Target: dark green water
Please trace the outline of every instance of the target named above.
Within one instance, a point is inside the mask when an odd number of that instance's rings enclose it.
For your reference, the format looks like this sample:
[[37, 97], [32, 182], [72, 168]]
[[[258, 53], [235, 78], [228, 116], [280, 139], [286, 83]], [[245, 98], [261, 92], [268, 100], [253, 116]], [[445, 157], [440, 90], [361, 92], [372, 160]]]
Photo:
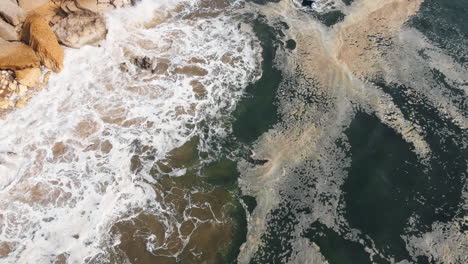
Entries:
[[278, 31], [267, 25], [260, 17], [253, 25], [253, 29], [261, 43], [262, 50], [262, 75], [260, 79], [246, 88], [246, 96], [238, 105], [234, 113], [235, 121], [233, 125], [233, 131], [236, 138], [240, 141], [245, 143], [249, 143], [256, 139], [274, 124], [278, 121], [277, 111], [277, 107], [274, 103], [276, 92], [282, 80], [282, 75], [280, 71], [273, 66], [274, 59], [276, 54]]
[[321, 252], [330, 263], [338, 263], [343, 264], [352, 262], [353, 263], [357, 263], [364, 264], [371, 263], [369, 257], [368, 253], [365, 252], [363, 248], [359, 243], [347, 240], [334, 231], [328, 228], [324, 225], [316, 221], [303, 235], [316, 243], [321, 248]]
[[[273, 64], [278, 46], [283, 44], [277, 41], [278, 30], [266, 24], [262, 17], [251, 22], [255, 33], [261, 44], [263, 50], [262, 55], [262, 75], [260, 79], [246, 88], [245, 96], [238, 104], [234, 113], [233, 130], [233, 137], [222, 144], [223, 148], [219, 157], [216, 161], [203, 166], [200, 177], [209, 185], [226, 188], [235, 195], [236, 199], [230, 217], [235, 224], [236, 228], [233, 240], [230, 244], [230, 249], [223, 258], [223, 263], [237, 263], [236, 259], [239, 253], [240, 245], [246, 241], [247, 226], [246, 217], [246, 213], [239, 202], [242, 201], [247, 207], [247, 212], [252, 212], [256, 205], [255, 198], [248, 196], [243, 196], [237, 186], [237, 180], [239, 176], [237, 169], [237, 159], [245, 156], [242, 151], [239, 152], [237, 148], [245, 148], [237, 142], [248, 143], [252, 142], [269, 129], [278, 121], [277, 108], [275, 101], [276, 92], [282, 80], [281, 72], [275, 68]], [[240, 156], [233, 156], [232, 153], [241, 153]]]
[[422, 4], [421, 8], [417, 15], [412, 18], [408, 24], [416, 28], [434, 43], [452, 56], [461, 63], [467, 63], [468, 61], [468, 33], [468, 0], [425, 0]]
[[[343, 194], [341, 201], [344, 205], [342, 213], [349, 226], [341, 226], [339, 233], [318, 222], [312, 224], [302, 232], [302, 236], [317, 244], [328, 263], [390, 263], [389, 259], [396, 261], [407, 260], [417, 263], [436, 263], [423, 256], [410, 256], [402, 236], [417, 235], [432, 231], [432, 223], [448, 223], [456, 217], [463, 217], [465, 213], [462, 208], [462, 189], [466, 179], [468, 152], [465, 146], [468, 135], [468, 131], [459, 128], [435, 108], [427, 104], [423, 93], [406, 92], [415, 90], [395, 83], [376, 82], [380, 89], [389, 95], [407, 120], [422, 127], [425, 133], [424, 138], [432, 151], [425, 161], [418, 158], [414, 151], [414, 147], [391, 128], [384, 124], [372, 114], [357, 111], [345, 133], [350, 149], [343, 149], [351, 160], [351, 164], [347, 171], [347, 176], [341, 190]], [[468, 17], [468, 1], [425, 0], [418, 14], [407, 23], [420, 31], [431, 41], [453, 57], [463, 65], [467, 61]], [[310, 213], [314, 208], [297, 207], [289, 200], [280, 204], [279, 208], [270, 213], [266, 233], [262, 238], [263, 243], [252, 259], [250, 263], [283, 263], [290, 258], [293, 251], [294, 232], [298, 224], [298, 216]], [[430, 75], [434, 84], [442, 87], [463, 98], [459, 87], [454, 87], [440, 71], [432, 69]], [[370, 247], [374, 246], [386, 259], [376, 256], [371, 259], [361, 243]], [[452, 101], [463, 114], [467, 114], [467, 100]], [[342, 19], [341, 15], [337, 14], [338, 19], [322, 17], [332, 25]], [[361, 242], [351, 236], [352, 230], [359, 230], [358, 238]], [[256, 99], [259, 103], [263, 100], [254, 96], [251, 100], [253, 106]], [[255, 133], [255, 128], [244, 133]], [[292, 41], [290, 46], [297, 46]]]

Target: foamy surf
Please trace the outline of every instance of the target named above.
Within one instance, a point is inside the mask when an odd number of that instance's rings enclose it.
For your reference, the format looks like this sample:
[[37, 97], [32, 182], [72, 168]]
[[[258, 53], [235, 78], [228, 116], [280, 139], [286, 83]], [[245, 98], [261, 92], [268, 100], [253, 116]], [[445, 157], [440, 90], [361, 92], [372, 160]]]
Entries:
[[[27, 108], [16, 111], [0, 122], [0, 213], [0, 253], [4, 254], [3, 263], [49, 263], [60, 260], [75, 263], [87, 262], [107, 248], [120, 244], [119, 239], [110, 239], [109, 230], [116, 221], [130, 219], [135, 212], [147, 209], [153, 213], [171, 213], [157, 198], [157, 190], [151, 186], [158, 180], [149, 173], [155, 161], [163, 159], [169, 151], [202, 134], [200, 123], [209, 119], [209, 134], [216, 136], [227, 132], [221, 118], [232, 112], [246, 85], [258, 77], [259, 45], [247, 27], [239, 27], [234, 18], [223, 15], [189, 16], [198, 9], [198, 1], [144, 1], [135, 7], [113, 12], [107, 16], [109, 28], [108, 38], [101, 47], [86, 47], [79, 50], [66, 50], [65, 69], [62, 73], [52, 76], [48, 88], [34, 98]], [[138, 173], [132, 173], [132, 157], [136, 151], [135, 144], [151, 148], [152, 160], [143, 161]], [[155, 250], [155, 234], [147, 234], [147, 251]], [[141, 59], [151, 66], [140, 66]], [[181, 175], [185, 171], [177, 170], [173, 175]], [[166, 219], [167, 227], [172, 226], [171, 219]]]

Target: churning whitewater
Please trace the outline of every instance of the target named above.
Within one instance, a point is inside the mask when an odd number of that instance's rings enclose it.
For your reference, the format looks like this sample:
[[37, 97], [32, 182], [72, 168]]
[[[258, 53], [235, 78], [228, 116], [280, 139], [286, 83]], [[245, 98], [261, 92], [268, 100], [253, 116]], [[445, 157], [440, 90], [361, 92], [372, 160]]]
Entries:
[[[86, 47], [78, 50], [68, 49], [65, 55], [65, 68], [62, 73], [52, 76], [48, 87], [33, 99], [28, 107], [14, 112], [0, 123], [0, 247], [10, 252], [2, 263], [49, 263], [65, 258], [70, 263], [83, 263], [119, 244], [119, 239], [111, 238], [109, 232], [114, 223], [132, 218], [136, 212], [147, 211], [161, 216], [168, 237], [175, 226], [168, 217], [171, 213], [167, 206], [161, 206], [157, 189], [151, 186], [157, 182], [155, 175], [168, 174], [175, 176], [184, 174], [184, 168], [165, 172], [153, 165], [170, 151], [181, 146], [195, 136], [200, 136], [202, 146], [205, 138], [223, 137], [230, 129], [221, 121], [232, 112], [246, 85], [258, 78], [261, 48], [249, 26], [242, 24], [226, 12], [222, 14], [214, 12], [201, 13], [198, 1], [143, 1], [136, 6], [112, 12], [107, 17], [109, 28], [107, 39], [100, 47]], [[131, 159], [140, 145], [151, 149], [152, 159], [140, 161], [138, 173], [132, 173], [133, 165]], [[146, 234], [148, 251], [155, 250], [154, 234]], [[210, 130], [201, 134], [201, 122]], [[159, 172], [150, 174], [151, 170]]]
[[278, 263], [465, 263], [468, 246], [468, 166], [468, 67], [468, 28], [466, 24], [466, 0], [143, 0], [132, 6], [107, 13], [108, 34], [101, 46], [66, 50], [64, 70], [50, 78], [48, 86], [33, 97], [27, 106], [8, 114], [0, 124], [0, 263], [136, 263], [140, 264], [209, 263], [271, 264]]

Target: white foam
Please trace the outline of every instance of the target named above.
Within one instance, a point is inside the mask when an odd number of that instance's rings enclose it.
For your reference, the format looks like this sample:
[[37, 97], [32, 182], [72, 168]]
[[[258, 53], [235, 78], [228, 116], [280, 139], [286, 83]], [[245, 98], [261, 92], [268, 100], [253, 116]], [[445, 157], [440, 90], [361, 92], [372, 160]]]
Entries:
[[[206, 119], [217, 120], [230, 113], [241, 96], [246, 85], [255, 78], [259, 62], [259, 47], [252, 33], [238, 30], [237, 23], [222, 15], [210, 18], [182, 19], [171, 8], [182, 3], [187, 11], [196, 6], [196, 1], [143, 1], [139, 6], [111, 13], [108, 17], [109, 33], [102, 47], [87, 47], [77, 50], [66, 50], [64, 72], [52, 76], [47, 89], [35, 96], [27, 107], [9, 115], [6, 120], [0, 120], [0, 242], [9, 242], [14, 251], [1, 261], [12, 263], [49, 263], [58, 255], [66, 252], [69, 263], [83, 263], [85, 258], [98, 254], [103, 245], [109, 243], [107, 234], [112, 223], [136, 208], [162, 208], [156, 203], [154, 189], [146, 182], [155, 180], [144, 170], [136, 175], [131, 173], [132, 142], [136, 140], [155, 149], [156, 160], [163, 158], [167, 152], [183, 144], [194, 135], [201, 133], [195, 125]], [[189, 62], [192, 57], [204, 59], [197, 65], [208, 72], [204, 77], [170, 73], [156, 76], [147, 71], [141, 71], [131, 63], [128, 53], [138, 56], [148, 56], [157, 62], [170, 61], [168, 72], [172, 72], [178, 67], [196, 64]], [[154, 27], [144, 28], [144, 22], [152, 18], [156, 11], [162, 15], [172, 12], [172, 18]], [[198, 99], [189, 83], [195, 79], [205, 86], [207, 97]], [[241, 59], [232, 65], [220, 60], [228, 52]], [[211, 122], [211, 133], [225, 133], [220, 124]], [[118, 67], [124, 61], [128, 67], [128, 72], [122, 72]], [[193, 108], [193, 113], [184, 113]], [[143, 164], [146, 169], [152, 164]]]

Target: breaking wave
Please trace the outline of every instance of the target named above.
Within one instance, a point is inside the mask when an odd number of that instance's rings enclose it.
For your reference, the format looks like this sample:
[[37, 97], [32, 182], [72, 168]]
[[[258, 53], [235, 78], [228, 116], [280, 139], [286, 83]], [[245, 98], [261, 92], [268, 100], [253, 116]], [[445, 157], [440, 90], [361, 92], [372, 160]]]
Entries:
[[[167, 153], [197, 136], [202, 139], [225, 135], [229, 129], [222, 120], [230, 114], [247, 84], [259, 76], [259, 46], [249, 27], [243, 26], [233, 17], [199, 5], [198, 1], [144, 1], [137, 6], [112, 12], [107, 17], [109, 28], [107, 40], [99, 47], [86, 47], [79, 50], [66, 50], [65, 69], [62, 73], [52, 76], [46, 89], [32, 99], [28, 107], [17, 111], [0, 122], [0, 252], [7, 256], [1, 260], [10, 263], [46, 263], [65, 259], [70, 263], [83, 263], [120, 243], [118, 237], [110, 239], [110, 231], [115, 222], [132, 219], [137, 213], [146, 212], [158, 215], [165, 226], [165, 238], [159, 245], [154, 234], [146, 234], [147, 248], [150, 252], [166, 247], [171, 233], [177, 234], [180, 225], [171, 218], [174, 210], [160, 199], [160, 190], [154, 187], [161, 175], [179, 176], [185, 173], [184, 167], [166, 171], [155, 164], [165, 158]], [[139, 160], [137, 165], [132, 158], [136, 153], [143, 153], [151, 158]], [[176, 250], [167, 255], [177, 255], [180, 250]], [[191, 217], [184, 214], [184, 221]], [[208, 127], [209, 132], [202, 133]]]

